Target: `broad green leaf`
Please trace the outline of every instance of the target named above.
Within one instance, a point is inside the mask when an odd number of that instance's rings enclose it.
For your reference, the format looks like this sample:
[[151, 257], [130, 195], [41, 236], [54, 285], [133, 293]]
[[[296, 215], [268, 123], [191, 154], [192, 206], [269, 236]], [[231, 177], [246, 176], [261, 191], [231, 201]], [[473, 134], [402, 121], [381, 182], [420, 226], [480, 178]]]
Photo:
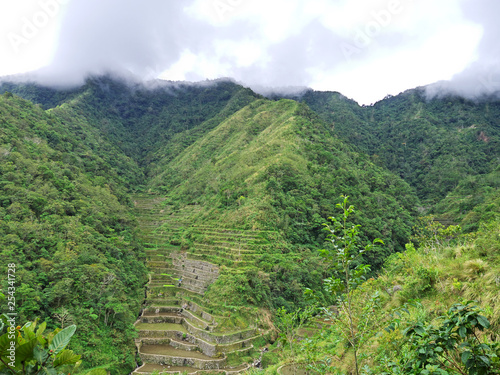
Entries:
[[[26, 365], [26, 363], [24, 367], [26, 369], [25, 373], [28, 374], [33, 374], [37, 372], [38, 368], [38, 364], [30, 364]], [[22, 369], [23, 367], [22, 365], [18, 365], [21, 366], [18, 368]], [[22, 371], [18, 372], [21, 373], [22, 373]]]
[[469, 351], [464, 351], [461, 355], [461, 357], [462, 363], [466, 365], [469, 358], [470, 358], [471, 354], [471, 352]]
[[33, 358], [34, 352], [33, 354], [34, 349], [37, 344], [37, 340], [33, 339], [23, 344], [16, 348], [16, 363], [20, 363], [25, 361], [29, 361], [33, 359], [34, 357]]
[[486, 344], [480, 344], [478, 347], [482, 349], [484, 351], [488, 351], [490, 350], [490, 346]]
[[425, 335], [425, 332], [424, 328], [420, 326], [416, 326], [414, 329], [414, 330], [417, 334], [421, 336]]
[[46, 328], [47, 323], [44, 321], [38, 328], [36, 332], [36, 336], [38, 336], [42, 335]]
[[477, 318], [478, 322], [481, 326], [485, 328], [489, 328], [490, 326], [490, 324], [487, 318], [481, 315], [478, 315]]
[[29, 322], [24, 325], [22, 329], [22, 331], [23, 331], [27, 341], [30, 341], [35, 338], [35, 334], [34, 331], [36, 327], [36, 321], [32, 322]]
[[53, 366], [56, 367], [63, 365], [70, 364], [74, 364], [78, 362], [80, 360], [81, 356], [79, 355], [75, 355], [73, 351], [71, 350], [63, 350], [56, 358], [53, 363]]
[[44, 347], [46, 346], [44, 345], [48, 342], [47, 341], [42, 335], [38, 336], [37, 335], [37, 339], [41, 346]]
[[49, 347], [49, 351], [52, 350], [52, 354], [56, 355], [64, 349], [68, 344], [71, 338], [76, 330], [76, 325], [72, 325], [58, 332], [54, 337], [50, 343]]
[[479, 356], [479, 357], [485, 365], [490, 366], [491, 362], [489, 358], [485, 356]]
[[41, 371], [40, 370], [40, 374], [45, 375], [58, 375], [58, 374], [57, 370], [52, 367], [43, 367]]
[[40, 364], [43, 364], [47, 358], [48, 356], [48, 351], [42, 348], [38, 345], [34, 348], [33, 353], [34, 357], [36, 361]]
[[10, 345], [11, 339], [9, 339], [9, 333], [5, 333], [4, 335], [0, 336], [0, 355], [3, 355], [3, 352], [8, 349]]
[[466, 327], [463, 327], [463, 326], [459, 328], [458, 332], [460, 336], [460, 337], [465, 338], [466, 334]]
[[51, 332], [49, 332], [46, 336], [47, 341], [49, 345], [50, 345], [53, 339], [61, 330], [61, 328], [57, 328]]
[[82, 363], [82, 360], [78, 360], [80, 361], [77, 361], [73, 367], [72, 371], [70, 372], [72, 373], [76, 373], [76, 369], [78, 369]]

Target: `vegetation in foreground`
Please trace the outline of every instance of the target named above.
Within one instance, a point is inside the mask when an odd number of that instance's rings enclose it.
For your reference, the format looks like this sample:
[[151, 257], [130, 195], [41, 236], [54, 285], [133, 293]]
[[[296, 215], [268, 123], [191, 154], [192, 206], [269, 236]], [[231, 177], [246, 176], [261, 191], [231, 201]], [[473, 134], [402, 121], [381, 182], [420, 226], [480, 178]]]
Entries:
[[[475, 234], [461, 234], [459, 226], [444, 227], [428, 218], [422, 220], [413, 241], [407, 244], [405, 252], [394, 254], [387, 260], [379, 276], [362, 281], [363, 266], [347, 267], [345, 262], [353, 253], [352, 245], [356, 242], [356, 226], [349, 226], [347, 231], [342, 228], [333, 235], [334, 245], [321, 252], [332, 256], [333, 263], [341, 266], [343, 272], [334, 272], [335, 277], [325, 280], [324, 292], [329, 293], [336, 302], [329, 306], [316, 304], [316, 313], [302, 318], [302, 327], [307, 327], [315, 335], [305, 334], [292, 340], [282, 340], [283, 346], [270, 351], [269, 361], [277, 363], [266, 368], [266, 373], [274, 373], [278, 367], [289, 364], [320, 374], [500, 374], [500, 277], [500, 221], [498, 215], [494, 220], [483, 223]], [[277, 362], [276, 352], [287, 360]], [[341, 207], [345, 213], [351, 213], [352, 208]], [[299, 354], [288, 357], [291, 352]]]

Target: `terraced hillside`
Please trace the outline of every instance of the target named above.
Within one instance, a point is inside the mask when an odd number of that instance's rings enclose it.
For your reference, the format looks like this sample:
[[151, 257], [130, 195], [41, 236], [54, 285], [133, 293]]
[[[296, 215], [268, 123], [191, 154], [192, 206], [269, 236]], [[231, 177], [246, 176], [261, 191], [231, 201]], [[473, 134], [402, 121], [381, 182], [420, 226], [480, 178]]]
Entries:
[[[167, 373], [184, 372], [192, 373], [204, 370], [218, 370], [227, 374], [241, 372], [249, 368], [254, 358], [259, 356], [257, 341], [263, 344], [266, 328], [255, 323], [249, 325], [241, 318], [236, 325], [230, 311], [224, 312], [220, 305], [215, 309], [204, 296], [205, 292], [218, 277], [222, 266], [236, 272], [240, 266], [251, 262], [261, 240], [257, 231], [228, 230], [206, 226], [192, 226], [189, 221], [197, 215], [197, 206], [187, 206], [183, 209], [175, 211], [172, 207], [166, 206], [159, 196], [142, 196], [133, 198], [136, 208], [148, 259], [149, 277], [144, 308], [135, 326], [139, 334], [136, 345], [143, 364], [133, 374], [150, 374], [156, 370]], [[180, 246], [176, 239], [181, 229], [190, 227], [194, 241], [191, 246]], [[223, 314], [213, 315], [214, 310]]]

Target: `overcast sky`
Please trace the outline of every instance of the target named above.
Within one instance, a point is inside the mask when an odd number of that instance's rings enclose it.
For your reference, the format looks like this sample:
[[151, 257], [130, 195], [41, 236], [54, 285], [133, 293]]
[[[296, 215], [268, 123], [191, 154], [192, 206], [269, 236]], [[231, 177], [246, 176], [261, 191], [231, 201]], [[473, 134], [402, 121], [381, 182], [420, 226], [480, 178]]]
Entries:
[[444, 80], [452, 80], [430, 87], [429, 93], [439, 93], [446, 90], [472, 97], [497, 91], [500, 87], [500, 21], [500, 0], [182, 0], [0, 0], [0, 76], [42, 69], [39, 75], [44, 82], [66, 84], [80, 84], [87, 74], [109, 71], [129, 71], [145, 80], [155, 78], [196, 81], [227, 76], [259, 90], [265, 87], [307, 86], [319, 90], [338, 91], [362, 104], [369, 104], [408, 89]]

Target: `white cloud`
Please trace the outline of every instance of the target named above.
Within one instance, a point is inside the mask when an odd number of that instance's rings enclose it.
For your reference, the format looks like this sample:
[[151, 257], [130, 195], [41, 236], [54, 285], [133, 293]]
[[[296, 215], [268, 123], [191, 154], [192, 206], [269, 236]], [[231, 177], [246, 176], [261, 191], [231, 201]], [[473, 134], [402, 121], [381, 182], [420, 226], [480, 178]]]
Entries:
[[71, 82], [78, 83], [86, 74], [114, 70], [129, 70], [144, 78], [160, 77], [175, 80], [192, 80], [230, 76], [251, 86], [311, 86], [317, 89], [339, 91], [363, 103], [368, 103], [413, 87], [455, 77], [467, 67], [471, 73], [477, 68], [487, 73], [500, 59], [497, 43], [499, 28], [495, 16], [500, 5], [493, 0], [337, 0], [195, 0], [180, 2], [151, 0], [146, 3], [135, 0], [125, 2], [120, 0], [73, 0], [59, 11], [31, 41], [22, 55], [15, 55], [6, 37], [7, 33], [22, 27], [23, 16], [32, 19], [40, 10], [41, 4], [63, 0], [39, 0], [22, 2], [0, 2], [0, 23], [4, 37], [0, 41], [4, 57], [0, 63], [0, 75], [35, 69], [53, 60], [42, 73], [47, 81]]
[[[311, 83], [311, 87], [318, 90], [329, 90], [333, 87], [338, 91], [364, 104], [371, 104], [381, 99], [388, 94], [395, 95], [410, 88], [429, 84], [442, 79], [450, 79], [456, 73], [462, 71], [475, 56], [477, 43], [481, 35], [481, 30], [474, 27], [456, 27], [458, 28], [443, 31], [427, 42], [419, 49], [399, 49], [395, 51], [387, 48], [378, 48], [370, 59], [370, 64], [366, 64], [364, 60], [356, 60], [331, 71], [317, 70], [312, 70], [311, 73], [314, 79]], [[453, 47], [460, 40], [460, 50]], [[452, 36], [456, 41], [451, 41]]]
[[170, 68], [162, 73], [158, 78], [175, 81], [180, 81], [187, 80], [186, 74], [195, 69], [197, 62], [197, 57], [194, 53], [189, 50], [182, 51], [182, 53], [178, 61], [170, 66]]
[[65, 13], [66, 5], [64, 0], [26, 0], [24, 1], [3, 1], [0, 5], [0, 51], [2, 51], [2, 58], [0, 62], [0, 74], [5, 75], [21, 73], [34, 70], [50, 63], [56, 48], [57, 37], [60, 30], [61, 21]]

